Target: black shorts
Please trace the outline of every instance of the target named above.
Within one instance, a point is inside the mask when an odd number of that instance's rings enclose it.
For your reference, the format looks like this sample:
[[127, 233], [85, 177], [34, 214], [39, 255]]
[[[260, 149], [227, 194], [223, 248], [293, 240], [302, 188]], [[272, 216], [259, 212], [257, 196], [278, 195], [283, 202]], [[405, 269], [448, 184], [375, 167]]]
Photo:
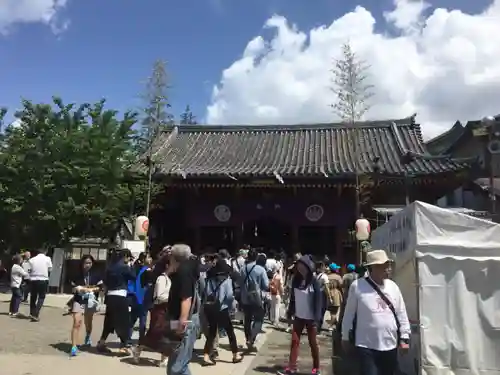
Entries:
[[339, 311], [340, 307], [341, 306], [334, 306], [330, 305], [327, 307], [327, 311], [331, 313], [335, 314]]

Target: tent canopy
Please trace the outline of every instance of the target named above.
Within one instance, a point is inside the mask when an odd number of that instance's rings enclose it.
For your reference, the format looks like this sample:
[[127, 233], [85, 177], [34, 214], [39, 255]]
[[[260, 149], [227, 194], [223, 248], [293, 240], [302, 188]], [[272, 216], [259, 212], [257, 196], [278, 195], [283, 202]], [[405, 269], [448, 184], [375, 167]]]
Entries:
[[391, 253], [398, 262], [405, 262], [415, 257], [432, 256], [437, 258], [452, 257], [457, 259], [464, 258], [480, 260], [489, 260], [495, 258], [500, 261], [500, 226], [493, 222], [468, 215], [464, 213], [431, 205], [417, 200], [402, 210], [394, 214], [388, 222], [375, 230], [372, 235], [371, 243], [373, 248], [381, 248]]

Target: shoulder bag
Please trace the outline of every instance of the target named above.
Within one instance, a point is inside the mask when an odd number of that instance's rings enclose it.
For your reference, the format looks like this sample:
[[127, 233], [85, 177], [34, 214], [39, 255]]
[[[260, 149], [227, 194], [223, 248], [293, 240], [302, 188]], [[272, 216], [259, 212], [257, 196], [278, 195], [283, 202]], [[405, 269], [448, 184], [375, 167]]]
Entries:
[[[399, 345], [401, 339], [400, 330], [400, 323], [396, 313], [395, 308], [391, 301], [389, 299], [380, 289], [371, 278], [365, 276], [364, 280], [366, 280], [368, 284], [372, 287], [379, 296], [386, 304], [391, 311], [394, 317], [396, 323], [397, 329], [397, 341]], [[349, 340], [352, 345], [355, 345], [355, 337], [357, 322], [357, 313], [356, 311], [353, 321], [352, 329], [349, 332]]]

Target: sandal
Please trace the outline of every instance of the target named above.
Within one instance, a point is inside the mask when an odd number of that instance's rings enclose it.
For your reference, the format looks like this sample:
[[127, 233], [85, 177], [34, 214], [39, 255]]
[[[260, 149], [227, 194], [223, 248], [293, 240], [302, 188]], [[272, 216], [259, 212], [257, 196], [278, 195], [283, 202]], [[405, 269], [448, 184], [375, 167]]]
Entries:
[[216, 365], [216, 362], [215, 362], [211, 360], [209, 360], [203, 359], [201, 363], [201, 366], [204, 367], [212, 366]]
[[130, 355], [130, 351], [128, 347], [122, 347], [119, 349], [119, 353], [122, 354], [126, 355]]

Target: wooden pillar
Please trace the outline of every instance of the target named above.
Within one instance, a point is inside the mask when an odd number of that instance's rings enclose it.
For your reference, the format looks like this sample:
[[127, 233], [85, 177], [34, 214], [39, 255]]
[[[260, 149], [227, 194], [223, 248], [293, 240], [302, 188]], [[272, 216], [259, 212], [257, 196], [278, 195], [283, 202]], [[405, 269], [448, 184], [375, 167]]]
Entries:
[[[291, 228], [291, 236], [292, 254], [299, 253], [297, 252], [301, 251], [300, 247], [299, 238], [299, 228], [296, 222], [293, 222]], [[297, 189], [294, 185], [293, 189], [293, 193], [294, 201], [297, 202]]]
[[299, 253], [297, 252], [301, 251], [299, 241], [299, 228], [297, 224], [293, 222], [292, 227], [292, 231], [291, 235], [292, 241], [292, 254]]
[[197, 254], [201, 254], [202, 249], [201, 248], [201, 227], [198, 225], [197, 224], [194, 228], [194, 252]]
[[235, 254], [243, 247], [243, 224], [244, 218], [242, 217], [241, 202], [241, 188], [237, 186], [234, 190], [233, 207], [238, 213], [239, 220], [235, 223], [234, 232], [234, 238]]
[[343, 233], [345, 230], [344, 228], [338, 225], [335, 228], [335, 237], [336, 257], [335, 262], [343, 267], [345, 263], [345, 257], [343, 243]]
[[[335, 228], [335, 243], [336, 257], [335, 262], [343, 267], [345, 260], [344, 248], [343, 246], [344, 232], [345, 230], [343, 226], [338, 224]], [[343, 188], [341, 184], [337, 184], [337, 195], [336, 199], [340, 202], [342, 198], [343, 192]]]

